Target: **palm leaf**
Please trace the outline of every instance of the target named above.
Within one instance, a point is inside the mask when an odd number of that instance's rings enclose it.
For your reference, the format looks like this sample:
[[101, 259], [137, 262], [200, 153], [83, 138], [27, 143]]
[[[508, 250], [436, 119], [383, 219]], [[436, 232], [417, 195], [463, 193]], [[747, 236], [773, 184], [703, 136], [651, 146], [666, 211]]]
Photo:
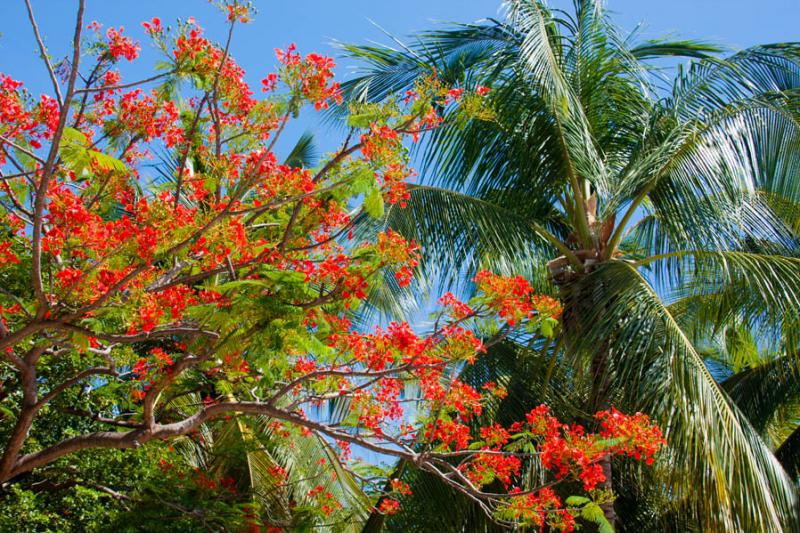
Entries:
[[[798, 524], [796, 492], [780, 465], [741, 412], [718, 385], [704, 363], [703, 358], [653, 289], [635, 269], [622, 261], [603, 265], [571, 289], [565, 299], [565, 328], [575, 353], [595, 354], [598, 346], [604, 346], [611, 358], [611, 376], [621, 387], [628, 405], [636, 405], [662, 422], [671, 451], [666, 459], [673, 468], [667, 486], [674, 498], [692, 501], [687, 510], [704, 528], [734, 530], [780, 531]], [[592, 304], [587, 307], [586, 298], [590, 293]], [[581, 313], [580, 318], [568, 318], [573, 313]]]

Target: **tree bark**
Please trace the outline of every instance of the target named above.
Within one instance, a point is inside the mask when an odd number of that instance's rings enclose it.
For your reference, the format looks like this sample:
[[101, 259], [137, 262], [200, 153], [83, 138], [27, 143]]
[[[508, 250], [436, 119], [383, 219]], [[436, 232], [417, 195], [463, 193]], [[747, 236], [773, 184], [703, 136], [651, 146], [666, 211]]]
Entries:
[[[566, 263], [559, 258], [548, 264], [552, 280], [559, 288], [561, 299], [565, 306], [562, 321], [564, 334], [573, 338], [581, 338], [585, 326], [581, 317], [592, 316], [598, 300], [598, 293], [602, 290], [602, 286], [591, 286], [581, 282], [585, 272], [573, 272], [566, 268]], [[609, 367], [609, 349], [606, 342], [598, 347], [591, 360], [591, 392], [585, 407], [590, 416], [599, 411], [606, 410], [611, 407]], [[613, 471], [610, 455], [598, 461], [606, 480], [598, 487], [611, 493], [613, 489]], [[592, 268], [599, 259], [599, 254], [594, 250], [579, 250], [574, 253], [583, 263], [585, 267]], [[613, 500], [601, 505], [606, 521], [615, 529], [617, 518]], [[585, 422], [586, 429], [595, 429], [598, 423], [593, 417]]]
[[[611, 408], [609, 394], [610, 383], [608, 377], [608, 354], [606, 346], [601, 346], [599, 353], [592, 359], [592, 376], [593, 380], [590, 401], [591, 413], [605, 410]], [[602, 469], [606, 480], [598, 486], [609, 493], [613, 491], [613, 472], [610, 454], [606, 455], [598, 463]], [[604, 513], [606, 519], [612, 528], [616, 529], [616, 514], [613, 500], [600, 506]]]

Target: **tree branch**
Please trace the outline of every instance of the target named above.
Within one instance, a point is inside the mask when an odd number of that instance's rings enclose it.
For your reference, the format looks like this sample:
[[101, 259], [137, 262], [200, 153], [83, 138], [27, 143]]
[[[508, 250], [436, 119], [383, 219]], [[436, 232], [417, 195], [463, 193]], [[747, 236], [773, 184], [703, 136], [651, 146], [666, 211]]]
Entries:
[[53, 399], [70, 387], [91, 376], [98, 375], [106, 375], [114, 377], [119, 376], [118, 372], [109, 367], [97, 367], [84, 370], [67, 380], [58, 385], [45, 395], [36, 403], [35, 408], [38, 411]]
[[53, 87], [59, 107], [59, 108], [63, 108], [64, 103], [59, 86], [57, 77], [48, 56], [47, 51], [42, 38], [40, 34], [37, 22], [36, 22], [30, 0], [25, 0], [25, 3], [29, 20], [43, 60], [47, 68], [48, 74], [52, 83]]
[[73, 57], [66, 95], [59, 116], [59, 121], [53, 136], [48, 157], [45, 162], [40, 183], [37, 189], [34, 204], [34, 213], [32, 243], [32, 259], [33, 289], [39, 303], [36, 317], [43, 318], [46, 312], [48, 304], [43, 285], [41, 266], [42, 248], [41, 244], [44, 220], [44, 208], [50, 180], [53, 173], [61, 139], [69, 114], [79, 68], [81, 51], [81, 36], [85, 6], [85, 0], [79, 0], [79, 4], [73, 40]]

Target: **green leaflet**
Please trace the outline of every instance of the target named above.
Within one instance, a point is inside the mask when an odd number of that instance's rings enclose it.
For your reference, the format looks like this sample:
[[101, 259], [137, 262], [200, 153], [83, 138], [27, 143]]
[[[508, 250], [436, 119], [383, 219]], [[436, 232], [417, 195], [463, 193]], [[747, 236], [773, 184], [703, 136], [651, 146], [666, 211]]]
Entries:
[[382, 194], [379, 189], [373, 189], [366, 197], [364, 201], [364, 209], [369, 216], [378, 219], [384, 216], [385, 208]]
[[598, 528], [598, 533], [614, 533], [614, 529], [605, 517], [603, 511], [597, 503], [592, 502], [583, 506], [580, 516], [586, 520], [597, 524]]
[[59, 147], [59, 154], [65, 162], [67, 167], [79, 174], [85, 174], [94, 164], [105, 170], [111, 170], [121, 172], [126, 172], [127, 168], [123, 162], [109, 155], [88, 148], [88, 141], [85, 135], [76, 129], [68, 127], [64, 129], [62, 136], [62, 141]]

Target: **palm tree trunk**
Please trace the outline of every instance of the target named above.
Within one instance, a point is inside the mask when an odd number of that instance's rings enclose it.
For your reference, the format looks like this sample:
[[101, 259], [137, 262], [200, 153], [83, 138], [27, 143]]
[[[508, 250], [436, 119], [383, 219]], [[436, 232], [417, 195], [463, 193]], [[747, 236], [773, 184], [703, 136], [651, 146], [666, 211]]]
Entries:
[[[588, 285], [581, 282], [584, 273], [576, 273], [565, 268], [566, 263], [560, 258], [548, 264], [552, 280], [559, 288], [561, 300], [565, 307], [562, 317], [563, 335], [567, 335], [567, 346], [570, 338], [581, 338], [585, 317], [592, 316], [597, 320], [595, 312], [603, 289], [602, 285]], [[611, 408], [611, 382], [609, 374], [609, 344], [604, 342], [593, 355], [591, 361], [591, 375], [592, 385], [586, 408], [589, 415]], [[598, 486], [609, 494], [613, 493], [613, 473], [611, 460], [608, 456], [598, 461], [606, 480]], [[575, 253], [585, 265], [591, 268], [599, 256], [594, 250], [580, 250]], [[616, 514], [613, 500], [600, 506], [607, 520], [614, 529], [616, 522]], [[585, 427], [589, 429], [597, 426], [597, 422], [593, 417], [585, 421]]]
[[[602, 346], [598, 353], [592, 360], [592, 375], [593, 381], [589, 405], [592, 413], [605, 410], [611, 407], [609, 394], [610, 382], [608, 375], [608, 354], [606, 346]], [[598, 462], [606, 479], [599, 487], [610, 493], [613, 491], [613, 473], [610, 455], [606, 456]], [[611, 526], [615, 529], [616, 515], [613, 500], [601, 505], [605, 517]]]

